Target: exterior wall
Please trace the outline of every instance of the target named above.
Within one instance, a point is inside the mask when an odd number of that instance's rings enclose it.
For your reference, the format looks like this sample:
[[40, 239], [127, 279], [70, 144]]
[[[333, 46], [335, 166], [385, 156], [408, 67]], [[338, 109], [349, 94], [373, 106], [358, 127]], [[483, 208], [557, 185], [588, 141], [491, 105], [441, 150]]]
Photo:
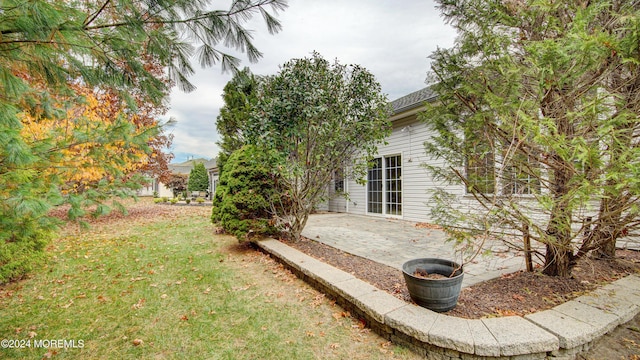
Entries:
[[[399, 114], [393, 122], [393, 132], [386, 140], [388, 144], [378, 146], [378, 157], [401, 155], [402, 169], [402, 215], [371, 214], [367, 212], [367, 187], [356, 183], [354, 179], [349, 179], [346, 185], [349, 195], [349, 201], [344, 211], [355, 214], [390, 217], [419, 222], [431, 222], [430, 213], [431, 209], [429, 205], [430, 191], [443, 185], [435, 181], [422, 164], [429, 163], [433, 164], [434, 160], [427, 157], [423, 145], [430, 135], [425, 125], [418, 121], [414, 110], [406, 115]], [[458, 194], [463, 195], [465, 189], [461, 186], [449, 187], [448, 191]]]
[[[343, 195], [336, 193], [335, 188], [335, 180], [331, 182], [328, 192], [330, 197], [327, 203], [327, 210], [333, 212], [347, 212], [347, 201]], [[344, 191], [348, 193], [348, 186], [347, 181], [344, 181]]]
[[209, 185], [209, 198], [212, 200], [215, 194], [216, 188], [219, 178], [219, 176], [217, 168], [213, 169], [208, 169]]
[[155, 191], [158, 193], [158, 197], [173, 197], [173, 192], [163, 184], [158, 181], [159, 180], [154, 178], [149, 184], [145, 186], [137, 192], [137, 196], [153, 196]]

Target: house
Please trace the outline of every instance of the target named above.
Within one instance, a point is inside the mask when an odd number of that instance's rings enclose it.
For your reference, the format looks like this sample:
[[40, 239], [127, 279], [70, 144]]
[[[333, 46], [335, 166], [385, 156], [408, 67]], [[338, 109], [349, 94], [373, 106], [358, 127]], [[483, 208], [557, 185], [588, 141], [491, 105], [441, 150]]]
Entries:
[[[217, 162], [216, 159], [207, 160], [203, 158], [196, 159], [191, 159], [180, 163], [168, 164], [169, 171], [173, 174], [185, 175], [188, 177], [191, 171], [196, 163], [204, 163], [209, 179], [208, 198], [215, 190], [215, 185], [217, 184], [218, 174]], [[153, 178], [151, 183], [139, 190], [137, 196], [151, 196], [156, 195], [159, 197], [173, 197], [173, 190], [161, 182], [160, 182], [158, 178]]]
[[218, 184], [219, 176], [219, 170], [217, 164], [217, 157], [205, 162], [205, 167], [207, 170], [209, 181], [209, 194], [207, 198], [212, 199]]
[[[368, 170], [366, 185], [359, 185], [352, 179], [347, 179], [337, 176], [330, 188], [330, 196], [342, 191], [349, 194], [348, 199], [338, 196], [332, 196], [325, 208], [329, 211], [396, 218], [412, 221], [426, 221], [430, 220], [429, 190], [441, 185], [436, 183], [423, 164], [433, 160], [428, 158], [423, 144], [429, 137], [429, 131], [424, 124], [418, 120], [418, 113], [424, 109], [424, 104], [435, 100], [437, 95], [428, 87], [402, 97], [392, 102], [393, 113], [390, 119], [392, 126], [392, 133], [386, 140], [387, 144], [378, 146], [378, 154], [373, 160], [374, 166]], [[452, 191], [464, 193], [464, 187], [459, 185], [459, 189], [449, 189]]]

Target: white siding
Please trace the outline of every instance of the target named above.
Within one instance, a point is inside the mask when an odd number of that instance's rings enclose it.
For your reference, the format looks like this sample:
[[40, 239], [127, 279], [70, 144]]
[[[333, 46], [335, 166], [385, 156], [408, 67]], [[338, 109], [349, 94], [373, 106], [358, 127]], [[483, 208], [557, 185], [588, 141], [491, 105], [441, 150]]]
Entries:
[[[329, 195], [329, 199], [327, 203], [327, 210], [333, 212], [347, 212], [347, 201], [343, 195], [336, 194], [335, 187], [335, 183], [336, 182], [332, 181], [328, 191]], [[345, 191], [348, 192], [348, 185], [346, 180], [344, 184], [345, 188]]]
[[[430, 136], [429, 132], [424, 124], [418, 121], [415, 114], [402, 119], [394, 121], [392, 134], [386, 140], [387, 144], [378, 146], [378, 157], [400, 155], [402, 160], [402, 214], [401, 218], [405, 220], [424, 222], [431, 222], [429, 200], [431, 196], [430, 191], [443, 184], [436, 183], [428, 171], [423, 165], [434, 160], [427, 157], [424, 148], [424, 143]], [[347, 184], [350, 197], [347, 212], [357, 214], [367, 214], [366, 186], [358, 185], [352, 178]], [[463, 194], [465, 189], [460, 186], [447, 189], [452, 192]], [[380, 216], [378, 213], [369, 215]]]
[[156, 191], [158, 197], [173, 197], [173, 193], [171, 189], [168, 188], [156, 178], [155, 178], [150, 181], [152, 182], [138, 191], [138, 196], [153, 196]]

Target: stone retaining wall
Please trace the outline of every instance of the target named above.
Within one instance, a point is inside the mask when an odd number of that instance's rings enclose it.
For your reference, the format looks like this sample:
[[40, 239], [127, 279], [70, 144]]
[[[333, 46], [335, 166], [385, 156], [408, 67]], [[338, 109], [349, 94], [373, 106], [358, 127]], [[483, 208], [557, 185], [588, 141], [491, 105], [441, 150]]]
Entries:
[[603, 287], [591, 293], [548, 310], [521, 317], [517, 316], [481, 319], [466, 319], [443, 315], [401, 300], [343, 271], [311, 257], [276, 240], [260, 241], [257, 246], [293, 271], [298, 276], [330, 297], [356, 317], [363, 320], [373, 330], [386, 339], [408, 347], [428, 359], [446, 360], [497, 359], [529, 360], [546, 359], [573, 359], [581, 352], [588, 350], [593, 341], [633, 318], [640, 310], [640, 277], [633, 275]]

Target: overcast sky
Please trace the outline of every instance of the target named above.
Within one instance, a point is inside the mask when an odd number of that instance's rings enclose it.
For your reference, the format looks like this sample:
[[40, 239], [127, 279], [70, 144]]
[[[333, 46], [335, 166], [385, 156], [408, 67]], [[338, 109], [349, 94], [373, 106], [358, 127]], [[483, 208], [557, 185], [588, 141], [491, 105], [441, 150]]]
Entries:
[[[429, 65], [429, 55], [439, 47], [448, 48], [453, 45], [455, 31], [444, 22], [431, 0], [289, 0], [289, 7], [278, 15], [284, 29], [276, 35], [269, 35], [260, 17], [248, 25], [254, 32], [254, 45], [265, 55], [254, 65], [244, 59], [240, 67], [248, 66], [254, 74], [265, 75], [277, 74], [280, 65], [291, 59], [309, 57], [314, 50], [330, 61], [336, 59], [342, 64], [359, 64], [374, 74], [390, 101], [425, 87]], [[232, 74], [222, 74], [219, 66], [204, 70], [198, 68], [196, 75], [190, 79], [198, 89], [188, 94], [175, 89], [171, 95], [170, 110], [166, 116], [177, 120], [177, 124], [168, 130], [174, 137], [172, 151], [175, 156], [173, 162], [183, 162], [191, 156], [209, 158], [215, 157], [219, 151], [216, 143], [219, 139], [215, 126], [215, 121], [223, 104], [222, 97], [223, 88], [231, 78]]]

